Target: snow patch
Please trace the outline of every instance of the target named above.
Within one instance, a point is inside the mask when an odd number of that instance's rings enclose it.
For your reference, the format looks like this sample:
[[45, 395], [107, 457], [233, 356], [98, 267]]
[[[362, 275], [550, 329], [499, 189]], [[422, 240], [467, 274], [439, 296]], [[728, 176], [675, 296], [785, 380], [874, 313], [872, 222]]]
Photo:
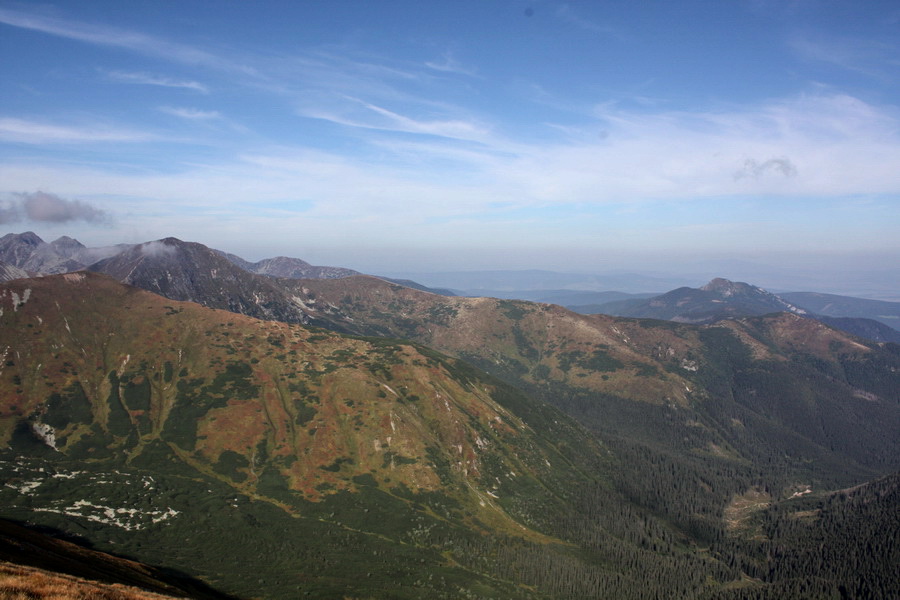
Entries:
[[699, 367], [697, 361], [684, 358], [681, 362], [681, 368], [686, 369], [684, 370], [695, 372], [699, 370]]
[[116, 508], [93, 503], [86, 500], [77, 500], [72, 505], [59, 508], [33, 508], [37, 512], [48, 512], [82, 518], [87, 520], [117, 527], [130, 531], [139, 531], [173, 518], [181, 513], [169, 507], [164, 510], [142, 510], [134, 508]]
[[40, 438], [46, 445], [55, 450], [57, 449], [54, 429], [49, 425], [44, 423], [36, 422], [32, 424], [32, 429], [36, 436]]
[[32, 495], [35, 489], [39, 487], [43, 482], [42, 478], [37, 480], [21, 482], [17, 485], [10, 483], [6, 483], [5, 486], [15, 490], [20, 494], [25, 495]]

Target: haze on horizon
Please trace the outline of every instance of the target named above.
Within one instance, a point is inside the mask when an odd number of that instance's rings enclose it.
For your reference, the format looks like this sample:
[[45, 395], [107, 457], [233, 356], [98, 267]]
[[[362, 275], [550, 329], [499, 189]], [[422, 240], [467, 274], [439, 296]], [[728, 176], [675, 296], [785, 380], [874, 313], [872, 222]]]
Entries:
[[900, 6], [892, 2], [781, 1], [601, 3], [541, 1], [371, 2], [120, 3], [111, 1], [30, 3], [0, 0], [0, 76], [6, 84], [0, 103], [0, 224], [5, 232], [34, 231], [48, 241], [67, 234], [91, 247], [175, 236], [254, 259], [282, 255], [370, 272], [533, 268], [586, 272], [679, 268], [721, 260], [770, 265], [829, 278], [864, 271], [896, 273], [900, 250]]

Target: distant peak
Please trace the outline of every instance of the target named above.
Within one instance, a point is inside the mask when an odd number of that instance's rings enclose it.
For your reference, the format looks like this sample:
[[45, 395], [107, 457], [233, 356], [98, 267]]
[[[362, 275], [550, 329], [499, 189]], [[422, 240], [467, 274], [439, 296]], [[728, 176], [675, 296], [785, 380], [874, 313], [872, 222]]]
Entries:
[[704, 291], [719, 291], [731, 289], [734, 289], [736, 283], [724, 278], [715, 278], [699, 288]]
[[85, 246], [77, 240], [68, 236], [62, 236], [51, 242], [51, 246], [58, 248], [85, 248]]
[[38, 235], [31, 231], [27, 231], [20, 234], [13, 234], [11, 233], [4, 236], [4, 239], [9, 238], [16, 238], [21, 242], [26, 243], [33, 246], [37, 246], [45, 243]]

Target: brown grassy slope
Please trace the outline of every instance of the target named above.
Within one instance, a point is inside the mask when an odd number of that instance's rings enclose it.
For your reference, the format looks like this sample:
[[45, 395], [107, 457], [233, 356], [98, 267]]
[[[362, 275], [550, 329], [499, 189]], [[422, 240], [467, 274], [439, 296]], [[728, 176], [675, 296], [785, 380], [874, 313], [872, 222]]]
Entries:
[[537, 385], [558, 383], [595, 392], [608, 393], [636, 401], [686, 403], [696, 389], [690, 376], [704, 367], [704, 347], [700, 337], [704, 328], [725, 327], [751, 349], [755, 359], [785, 361], [789, 353], [798, 352], [835, 362], [837, 354], [866, 355], [872, 345], [813, 320], [786, 313], [766, 317], [728, 321], [700, 327], [660, 321], [617, 318], [604, 315], [581, 315], [555, 305], [484, 298], [445, 297], [400, 286], [367, 276], [326, 281], [304, 281], [293, 285], [296, 294], [303, 297], [310, 315], [339, 329], [411, 339], [452, 355], [473, 358], [489, 371], [514, 373], [523, 381]]
[[119, 584], [105, 584], [62, 574], [0, 561], [0, 600], [164, 600], [176, 597], [158, 594], [132, 587]]
[[328, 281], [304, 281], [295, 285], [295, 293], [303, 296], [309, 315], [336, 328], [367, 335], [386, 335], [413, 340], [452, 355], [475, 359], [482, 366], [493, 364], [497, 370], [516, 373], [531, 384], [562, 383], [589, 390], [616, 394], [636, 400], [686, 402], [688, 382], [679, 373], [679, 367], [688, 364], [699, 345], [695, 328], [685, 327], [645, 328], [638, 321], [598, 315], [580, 315], [555, 305], [484, 298], [445, 297], [407, 288], [369, 277], [353, 277]]
[[[409, 345], [362, 340], [168, 300], [89, 272], [12, 282], [0, 288], [0, 328], [4, 333], [0, 347], [0, 441], [9, 440], [17, 426], [50, 425], [58, 449], [67, 454], [91, 441], [96, 445], [80, 452], [107, 452], [136, 460], [154, 442], [163, 441], [191, 467], [227, 482], [246, 494], [256, 495], [265, 468], [277, 474], [288, 490], [313, 500], [342, 489], [355, 489], [354, 476], [370, 475], [378, 482], [404, 483], [412, 491], [456, 490], [460, 500], [473, 507], [488, 522], [506, 518], [491, 496], [497, 472], [543, 475], [558, 458], [547, 445], [534, 444], [532, 430], [523, 420], [493, 399], [491, 385], [475, 385], [451, 373], [452, 363]], [[240, 457], [228, 467], [224, 459]]]
[[[24, 586], [42, 585], [28, 588], [34, 590], [50, 590], [64, 574], [80, 584], [72, 587], [83, 588], [133, 589], [141, 588], [147, 597], [158, 597], [227, 598], [200, 581], [181, 575], [175, 580], [158, 569], [141, 563], [86, 548], [77, 544], [26, 528], [4, 519], [0, 519], [0, 564], [4, 565], [3, 573], [0, 577], [0, 593], [9, 593]], [[52, 578], [45, 577], [48, 572], [56, 573]], [[145, 597], [125, 595], [121, 598]], [[164, 595], [157, 596], [149, 591]], [[44, 583], [53, 584], [49, 588]], [[31, 597], [46, 597], [39, 595]]]

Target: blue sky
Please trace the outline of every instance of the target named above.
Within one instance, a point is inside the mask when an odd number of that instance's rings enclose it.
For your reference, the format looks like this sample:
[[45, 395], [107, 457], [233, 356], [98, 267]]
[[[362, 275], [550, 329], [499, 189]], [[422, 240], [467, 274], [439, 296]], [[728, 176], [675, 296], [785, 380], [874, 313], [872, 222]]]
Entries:
[[805, 267], [900, 263], [900, 4], [894, 1], [760, 0], [653, 2], [459, 1], [122, 1], [0, 2], [0, 222], [5, 232], [33, 230], [49, 241], [65, 233], [91, 246], [177, 236], [255, 259], [282, 254], [372, 272], [456, 269], [540, 268], [589, 271], [672, 265], [696, 258], [727, 258]]

